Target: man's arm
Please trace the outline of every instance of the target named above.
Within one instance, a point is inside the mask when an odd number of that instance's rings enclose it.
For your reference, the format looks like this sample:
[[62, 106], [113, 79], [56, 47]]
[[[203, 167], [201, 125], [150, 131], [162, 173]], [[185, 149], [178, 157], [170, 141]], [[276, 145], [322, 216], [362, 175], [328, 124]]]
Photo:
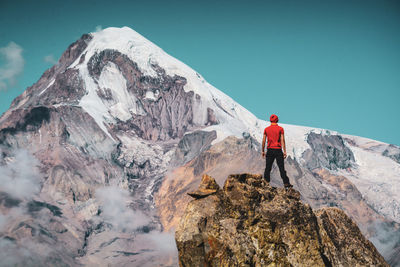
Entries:
[[281, 140], [283, 151], [284, 158], [286, 158], [287, 154], [286, 153], [286, 147], [284, 133], [282, 133], [281, 136]]
[[262, 147], [262, 157], [266, 156], [265, 155], [265, 145], [266, 139], [266, 135], [265, 132], [263, 136]]

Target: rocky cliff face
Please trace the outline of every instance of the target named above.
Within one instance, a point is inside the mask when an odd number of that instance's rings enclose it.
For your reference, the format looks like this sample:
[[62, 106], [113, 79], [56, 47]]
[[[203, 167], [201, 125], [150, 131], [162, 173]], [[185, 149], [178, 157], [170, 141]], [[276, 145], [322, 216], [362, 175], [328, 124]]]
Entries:
[[198, 190], [189, 193], [194, 199], [189, 203], [181, 220], [175, 236], [178, 248], [180, 266], [389, 266], [371, 243], [364, 237], [355, 223], [341, 210], [337, 208], [323, 208], [313, 212], [310, 206], [300, 201], [300, 195], [298, 191], [292, 189], [288, 191], [278, 188], [266, 186], [261, 176], [248, 174], [229, 175], [222, 190], [211, 176], [204, 175]]

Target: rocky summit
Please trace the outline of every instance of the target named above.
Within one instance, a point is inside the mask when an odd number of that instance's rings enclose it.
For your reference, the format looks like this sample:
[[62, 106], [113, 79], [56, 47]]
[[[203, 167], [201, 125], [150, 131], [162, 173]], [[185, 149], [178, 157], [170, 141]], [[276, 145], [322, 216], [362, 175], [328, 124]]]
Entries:
[[337, 208], [323, 208], [313, 211], [311, 207], [300, 200], [300, 193], [294, 189], [286, 190], [267, 185], [260, 175], [246, 174], [237, 174], [228, 176], [222, 189], [218, 185], [214, 179], [207, 175], [203, 175], [199, 188], [195, 192], [187, 193], [194, 198], [187, 206], [175, 235], [177, 245], [179, 253], [179, 266], [389, 266], [371, 242], [364, 237], [355, 223], [341, 210]]

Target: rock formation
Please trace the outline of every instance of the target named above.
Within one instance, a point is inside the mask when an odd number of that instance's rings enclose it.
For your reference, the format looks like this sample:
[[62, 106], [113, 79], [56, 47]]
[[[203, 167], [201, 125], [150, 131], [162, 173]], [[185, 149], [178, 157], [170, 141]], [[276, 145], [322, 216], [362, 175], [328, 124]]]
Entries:
[[214, 179], [204, 174], [198, 191], [190, 194], [195, 197], [188, 205], [177, 230], [175, 236], [179, 254], [179, 266], [389, 266], [378, 252], [371, 242], [364, 237], [355, 223], [341, 210], [337, 208], [324, 208], [314, 211], [308, 204], [304, 204], [300, 199], [300, 193], [293, 189], [288, 190], [267, 186], [260, 175], [244, 174], [238, 174], [229, 176], [221, 190]]

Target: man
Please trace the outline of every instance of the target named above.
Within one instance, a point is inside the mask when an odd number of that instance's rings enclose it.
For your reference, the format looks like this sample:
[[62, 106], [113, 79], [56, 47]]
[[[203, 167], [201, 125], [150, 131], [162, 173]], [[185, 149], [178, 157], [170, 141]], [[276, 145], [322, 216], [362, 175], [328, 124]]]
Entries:
[[[285, 189], [293, 187], [290, 183], [285, 171], [284, 166], [284, 160], [287, 156], [286, 152], [286, 148], [284, 134], [284, 129], [278, 125], [278, 116], [274, 114], [270, 116], [271, 125], [265, 128], [263, 137], [262, 146], [262, 154], [263, 158], [266, 157], [266, 165], [264, 177], [269, 185], [270, 179], [270, 174], [273, 162], [276, 159], [278, 167], [279, 167], [280, 175], [283, 181]], [[267, 138], [267, 152], [265, 156], [265, 144]], [[282, 145], [283, 147], [283, 153], [282, 150]]]

